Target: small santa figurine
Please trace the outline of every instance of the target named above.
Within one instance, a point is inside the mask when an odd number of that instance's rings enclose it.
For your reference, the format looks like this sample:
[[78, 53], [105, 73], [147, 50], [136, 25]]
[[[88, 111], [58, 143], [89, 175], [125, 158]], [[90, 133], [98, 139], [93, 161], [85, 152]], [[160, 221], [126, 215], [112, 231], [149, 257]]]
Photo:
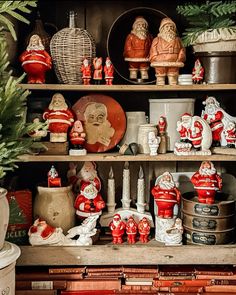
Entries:
[[47, 71], [51, 69], [52, 65], [52, 63], [50, 55], [46, 52], [41, 40], [41, 38], [36, 34], [35, 34], [31, 36], [28, 47], [27, 48], [20, 56], [20, 61], [25, 72], [27, 73], [28, 83], [45, 83], [45, 75]]
[[93, 64], [94, 70], [93, 75], [93, 79], [95, 83], [96, 84], [100, 84], [100, 83], [102, 79], [102, 72], [103, 68], [102, 63], [102, 57], [95, 57], [93, 60]]
[[70, 150], [69, 154], [82, 155], [86, 154], [86, 150], [83, 147], [85, 143], [86, 134], [85, 134], [83, 126], [81, 121], [80, 120], [76, 120], [69, 134], [71, 144], [73, 145], [73, 149], [70, 149]]
[[68, 107], [62, 94], [58, 93], [57, 93], [53, 95], [53, 96], [48, 108], [43, 114], [43, 119], [48, 121], [50, 134], [50, 142], [66, 142], [67, 140], [67, 132], [69, 128], [70, 127], [71, 127], [74, 121], [74, 116], [72, 112]]
[[112, 83], [114, 76], [114, 66], [113, 66], [111, 61], [109, 57], [107, 57], [106, 60], [104, 68], [105, 77], [106, 85], [112, 85]]
[[172, 176], [169, 172], [165, 172], [160, 176], [156, 179], [155, 185], [151, 192], [154, 197], [155, 202], [158, 208], [157, 212], [157, 216], [161, 218], [173, 218], [175, 205], [179, 206], [180, 204], [181, 196], [180, 191], [176, 188], [175, 183]]
[[102, 197], [94, 183], [90, 182], [83, 182], [81, 186], [80, 194], [76, 198], [74, 206], [76, 210], [76, 214], [81, 218], [83, 219], [94, 215], [100, 215], [102, 214], [102, 210], [105, 206], [105, 203]]
[[118, 213], [114, 215], [113, 219], [109, 225], [110, 230], [111, 229], [113, 240], [113, 244], [122, 244], [123, 242], [123, 238], [122, 238], [125, 232], [126, 225], [124, 221], [121, 220], [121, 217]]
[[157, 151], [160, 143], [160, 137], [157, 137], [154, 131], [150, 131], [148, 134], [148, 144], [150, 151], [150, 156], [155, 156], [157, 155]]
[[88, 59], [86, 57], [83, 61], [81, 68], [82, 76], [83, 84], [86, 85], [90, 85], [91, 75], [91, 65]]
[[136, 241], [136, 237], [138, 228], [137, 224], [134, 219], [133, 216], [130, 216], [128, 219], [127, 223], [126, 224], [126, 228], [127, 240], [129, 244], [134, 244]]
[[192, 80], [194, 84], [198, 84], [202, 82], [204, 77], [204, 69], [199, 59], [198, 58], [195, 62], [194, 67], [192, 71]]
[[57, 171], [53, 165], [52, 164], [51, 168], [48, 173], [48, 187], [61, 187], [61, 178], [58, 177], [59, 175]]
[[158, 124], [158, 130], [160, 138], [160, 145], [159, 143], [158, 153], [166, 153], [167, 151], [167, 137], [166, 132], [167, 124], [166, 117], [162, 116], [160, 116]]
[[166, 117], [162, 116], [160, 116], [158, 124], [158, 130], [160, 135], [162, 135], [166, 133], [167, 122], [166, 121]]
[[200, 167], [198, 171], [192, 176], [191, 180], [192, 184], [193, 182], [194, 188], [197, 192], [198, 196], [198, 201], [201, 203], [212, 204], [214, 203], [216, 191], [217, 191], [221, 190], [222, 186], [222, 178], [217, 173], [215, 168], [212, 162], [208, 161], [203, 161], [205, 162], [202, 162]]
[[236, 148], [236, 134], [235, 123], [231, 121], [229, 121], [224, 130], [225, 138], [227, 143], [227, 147], [230, 148]]
[[101, 182], [96, 169], [96, 163], [91, 161], [86, 161], [78, 173], [77, 170], [78, 164], [76, 163], [71, 162], [69, 165], [69, 169], [67, 173], [67, 176], [69, 183], [73, 185], [73, 187], [74, 191], [78, 193], [83, 182], [92, 182], [96, 187], [99, 192], [101, 189]]
[[144, 217], [139, 221], [138, 225], [138, 229], [140, 237], [139, 236], [139, 241], [142, 243], [147, 243], [149, 241], [148, 236], [149, 236], [151, 227], [150, 228], [150, 223], [146, 217]]

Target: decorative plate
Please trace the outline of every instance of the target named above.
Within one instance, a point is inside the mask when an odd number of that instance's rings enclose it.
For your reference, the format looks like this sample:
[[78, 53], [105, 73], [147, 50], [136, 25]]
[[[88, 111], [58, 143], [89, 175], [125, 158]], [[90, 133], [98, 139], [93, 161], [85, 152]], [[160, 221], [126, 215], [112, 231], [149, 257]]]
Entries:
[[98, 94], [91, 94], [81, 98], [74, 104], [72, 108], [76, 115], [77, 119], [83, 121], [86, 135], [86, 142], [85, 147], [88, 152], [104, 152], [109, 150], [115, 147], [119, 142], [122, 138], [125, 132], [126, 128], [126, 118], [125, 113], [119, 103], [111, 97], [106, 95]]

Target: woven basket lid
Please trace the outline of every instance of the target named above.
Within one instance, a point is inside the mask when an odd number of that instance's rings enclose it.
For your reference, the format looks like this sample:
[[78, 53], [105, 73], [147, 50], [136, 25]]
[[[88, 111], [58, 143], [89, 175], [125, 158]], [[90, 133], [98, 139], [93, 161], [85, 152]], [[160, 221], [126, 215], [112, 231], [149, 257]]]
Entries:
[[96, 51], [95, 42], [89, 32], [83, 29], [79, 28], [64, 28], [55, 34], [52, 38], [50, 44], [50, 49], [55, 71], [57, 78], [60, 83], [69, 84], [82, 84], [82, 79], [81, 66], [83, 61], [85, 57], [91, 62], [96, 55]]

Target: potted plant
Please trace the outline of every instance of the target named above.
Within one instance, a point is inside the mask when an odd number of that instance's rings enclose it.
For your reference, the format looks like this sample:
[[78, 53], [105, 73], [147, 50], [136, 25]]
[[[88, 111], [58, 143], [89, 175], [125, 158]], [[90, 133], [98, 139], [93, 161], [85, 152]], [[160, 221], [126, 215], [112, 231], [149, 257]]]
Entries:
[[[12, 170], [17, 167], [16, 162], [19, 155], [27, 153], [29, 151], [33, 138], [25, 136], [36, 127], [32, 124], [26, 126], [24, 116], [26, 109], [26, 100], [29, 92], [22, 89], [19, 85], [23, 78], [23, 76], [17, 79], [12, 76], [8, 68], [9, 64], [5, 38], [1, 33], [2, 27], [7, 27], [11, 33], [14, 39], [16, 39], [16, 35], [14, 29], [14, 24], [6, 17], [9, 15], [28, 24], [28, 20], [19, 13], [29, 13], [31, 12], [30, 8], [36, 6], [36, 1], [0, 1], [0, 180], [4, 177], [7, 171]], [[6, 190], [0, 187], [0, 250], [2, 249], [8, 224], [9, 211], [6, 196]]]
[[235, 19], [234, 19], [236, 11], [236, 1], [206, 1], [205, 3], [185, 4], [177, 6], [177, 12], [185, 17], [190, 26], [183, 34], [183, 43], [186, 47], [192, 45], [196, 56], [201, 60], [205, 69], [205, 81], [208, 83], [236, 83], [236, 32]]

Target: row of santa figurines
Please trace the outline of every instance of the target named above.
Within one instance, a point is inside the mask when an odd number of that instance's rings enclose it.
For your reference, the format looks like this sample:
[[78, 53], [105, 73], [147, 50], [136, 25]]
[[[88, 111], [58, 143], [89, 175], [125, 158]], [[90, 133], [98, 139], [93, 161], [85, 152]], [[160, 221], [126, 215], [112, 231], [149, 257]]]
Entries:
[[[165, 85], [165, 78], [168, 77], [168, 81], [170, 85], [176, 85], [178, 82], [179, 68], [183, 67], [186, 59], [186, 52], [181, 40], [177, 35], [177, 31], [175, 23], [168, 17], [162, 19], [159, 28], [160, 32], [157, 37], [153, 39], [152, 35], [148, 31], [148, 22], [141, 16], [137, 16], [133, 24], [132, 29], [125, 40], [123, 56], [125, 61], [129, 64], [130, 79], [134, 80], [138, 80], [138, 74], [140, 71], [141, 80], [145, 80], [149, 79], [148, 71], [150, 62], [155, 69], [156, 75], [156, 85]], [[52, 68], [52, 61], [51, 57], [45, 50], [41, 40], [40, 36], [35, 34], [30, 39], [27, 49], [21, 54], [20, 59], [22, 66], [28, 77], [28, 83], [45, 83], [45, 73]], [[111, 85], [113, 80], [114, 68], [108, 56], [103, 70], [102, 57], [96, 58], [93, 61], [93, 80], [98, 84], [102, 79], [102, 72], [104, 69], [106, 84]], [[88, 57], [84, 56], [81, 68], [83, 83], [86, 85], [90, 84], [91, 76], [91, 66]], [[192, 75], [193, 81], [197, 83], [203, 80], [203, 69], [198, 60], [195, 64]]]
[[[184, 113], [177, 122], [177, 130], [180, 136], [180, 141], [175, 143], [174, 153], [178, 155], [189, 155], [198, 154], [207, 155], [211, 154], [210, 148], [220, 146], [231, 148], [236, 148], [236, 132], [235, 128], [236, 118], [231, 116], [222, 109], [219, 103], [214, 97], [210, 96], [204, 101], [205, 107], [201, 116], [195, 116], [188, 113]], [[50, 104], [43, 114], [44, 123], [40, 124], [30, 135], [36, 139], [46, 136], [50, 131], [50, 142], [66, 142], [68, 133], [69, 133], [70, 141], [73, 147], [69, 153], [73, 155], [85, 155], [87, 151], [84, 146], [90, 134], [86, 128], [86, 121], [75, 120], [75, 116], [66, 103], [62, 94], [56, 92], [53, 96]], [[156, 130], [148, 132], [146, 140], [148, 144], [150, 155], [157, 155], [158, 151], [161, 153], [166, 153], [167, 135], [166, 129], [168, 122], [164, 116], [160, 116]], [[136, 154], [140, 149], [137, 143], [131, 143], [136, 145], [136, 149], [132, 148], [125, 144], [119, 151], [124, 154]], [[35, 121], [40, 120], [36, 117]]]
[[[139, 240], [143, 243], [147, 243], [150, 230], [153, 223], [151, 214], [145, 210], [145, 184], [143, 175], [139, 175], [137, 190], [137, 210], [130, 208], [130, 182], [129, 167], [125, 165], [123, 172], [122, 208], [115, 209], [115, 190], [114, 175], [110, 173], [108, 181], [107, 204], [104, 201], [101, 195], [101, 182], [98, 176], [95, 163], [86, 161], [81, 169], [78, 173], [74, 164], [70, 165], [70, 169], [67, 174], [68, 179], [75, 189], [79, 184], [79, 192], [75, 200], [74, 205], [77, 217], [83, 221], [81, 225], [71, 228], [65, 237], [62, 228], [50, 227], [50, 220], [44, 220], [45, 217], [40, 216], [29, 230], [30, 242], [33, 245], [43, 244], [66, 245], [89, 245], [93, 243], [91, 237], [97, 233], [96, 227], [97, 221], [100, 216], [103, 223], [110, 228], [113, 239], [113, 243], [122, 243], [124, 234], [126, 233], [128, 243], [135, 243], [137, 238], [137, 231], [140, 236]], [[150, 190], [155, 202], [156, 208], [155, 216], [156, 226], [157, 239], [168, 244], [182, 244], [182, 240], [183, 228], [181, 219], [176, 217], [180, 216], [181, 194], [170, 172], [165, 172], [156, 179], [154, 187]], [[198, 171], [191, 176], [191, 181], [197, 194], [199, 203], [208, 204], [214, 204], [216, 192], [222, 190], [222, 179], [216, 170], [212, 162], [206, 161], [201, 164]], [[54, 166], [53, 165], [48, 174], [48, 187], [61, 187], [61, 180]], [[106, 205], [109, 211], [101, 214]], [[73, 240], [74, 236], [79, 236], [79, 240]], [[128, 220], [126, 224], [123, 220]]]

